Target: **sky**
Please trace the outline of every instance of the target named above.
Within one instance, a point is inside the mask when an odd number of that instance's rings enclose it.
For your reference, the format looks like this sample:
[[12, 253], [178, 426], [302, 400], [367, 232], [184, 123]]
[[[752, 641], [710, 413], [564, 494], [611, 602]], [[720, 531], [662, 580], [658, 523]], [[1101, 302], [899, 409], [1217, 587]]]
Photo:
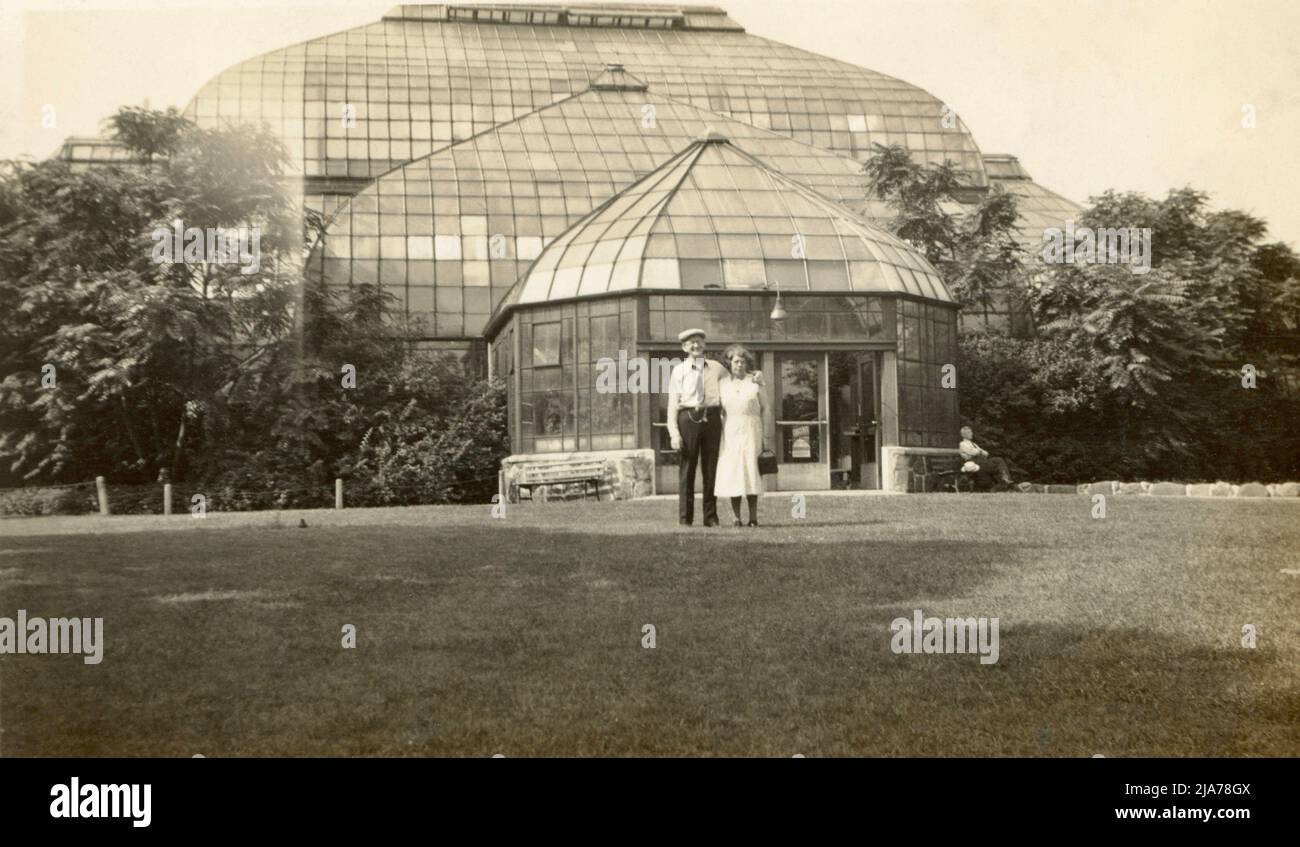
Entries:
[[[1300, 47], [1300, 0], [933, 0], [714, 0], [749, 32], [885, 73], [926, 89], [958, 112], [984, 153], [1014, 153], [1038, 183], [1079, 202], [1108, 189], [1140, 191], [1156, 197], [1186, 184], [1210, 193], [1214, 207], [1243, 209], [1268, 221], [1272, 238], [1300, 246]], [[97, 134], [102, 120], [120, 105], [184, 106], [205, 82], [230, 66], [265, 51], [378, 20], [397, 0], [3, 0], [0, 4], [0, 158], [49, 156], [67, 135]], [[55, 127], [42, 123], [52, 105]]]

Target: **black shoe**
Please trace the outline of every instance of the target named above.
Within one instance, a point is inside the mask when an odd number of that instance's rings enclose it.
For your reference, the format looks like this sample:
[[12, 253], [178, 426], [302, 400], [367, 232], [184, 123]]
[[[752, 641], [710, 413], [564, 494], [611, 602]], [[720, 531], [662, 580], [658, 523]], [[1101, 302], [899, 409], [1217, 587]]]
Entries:
[[683, 526], [693, 526], [693, 519], [685, 518], [679, 518], [679, 524]]
[[719, 527], [719, 522], [716, 517], [714, 518], [707, 519], [703, 522], [705, 527]]
[[758, 522], [756, 518], [751, 518], [748, 523], [748, 527], [757, 527], [759, 526]]
[[733, 521], [733, 527], [741, 527], [743, 524], [741, 518], [735, 518]]

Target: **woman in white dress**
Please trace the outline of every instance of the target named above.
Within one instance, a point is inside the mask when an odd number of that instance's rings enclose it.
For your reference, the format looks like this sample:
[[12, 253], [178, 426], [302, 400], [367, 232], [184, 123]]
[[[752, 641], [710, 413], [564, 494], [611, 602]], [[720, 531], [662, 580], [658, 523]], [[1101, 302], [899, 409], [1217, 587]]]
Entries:
[[734, 515], [734, 526], [742, 526], [740, 503], [742, 495], [747, 501], [749, 518], [748, 526], [757, 527], [757, 495], [763, 493], [763, 483], [758, 467], [758, 455], [763, 444], [763, 423], [764, 403], [762, 387], [749, 376], [754, 364], [752, 354], [741, 345], [733, 345], [724, 352], [724, 362], [729, 368], [729, 377], [722, 380], [720, 387], [724, 426], [721, 448], [715, 478], [714, 492], [717, 497], [729, 497]]

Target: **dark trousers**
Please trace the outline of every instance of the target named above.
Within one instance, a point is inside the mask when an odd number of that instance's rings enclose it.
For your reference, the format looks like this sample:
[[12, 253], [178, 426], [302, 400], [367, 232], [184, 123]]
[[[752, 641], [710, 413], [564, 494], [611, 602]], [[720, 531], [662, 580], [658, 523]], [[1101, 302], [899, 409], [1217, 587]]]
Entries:
[[977, 474], [977, 480], [981, 487], [993, 488], [999, 485], [1009, 485], [1014, 480], [1007, 462], [1001, 457], [989, 456], [975, 459], [976, 463], [980, 466], [980, 470]]
[[689, 521], [694, 519], [694, 483], [697, 464], [702, 464], [704, 522], [708, 523], [717, 522], [717, 508], [714, 486], [722, 433], [721, 407], [712, 407], [705, 410], [679, 410], [677, 423], [681, 436], [681, 459], [679, 467], [679, 518]]

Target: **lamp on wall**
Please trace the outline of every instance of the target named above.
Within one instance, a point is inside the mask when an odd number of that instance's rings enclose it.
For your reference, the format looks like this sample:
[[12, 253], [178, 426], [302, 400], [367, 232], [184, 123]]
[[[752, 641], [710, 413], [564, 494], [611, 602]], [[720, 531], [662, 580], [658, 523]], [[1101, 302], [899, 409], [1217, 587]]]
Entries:
[[[782, 303], [779, 287], [779, 283], [772, 283], [770, 287], [776, 289], [776, 302], [774, 308], [770, 314], [770, 321], [779, 322], [786, 319], [787, 313]], [[769, 288], [765, 282], [764, 289]]]

